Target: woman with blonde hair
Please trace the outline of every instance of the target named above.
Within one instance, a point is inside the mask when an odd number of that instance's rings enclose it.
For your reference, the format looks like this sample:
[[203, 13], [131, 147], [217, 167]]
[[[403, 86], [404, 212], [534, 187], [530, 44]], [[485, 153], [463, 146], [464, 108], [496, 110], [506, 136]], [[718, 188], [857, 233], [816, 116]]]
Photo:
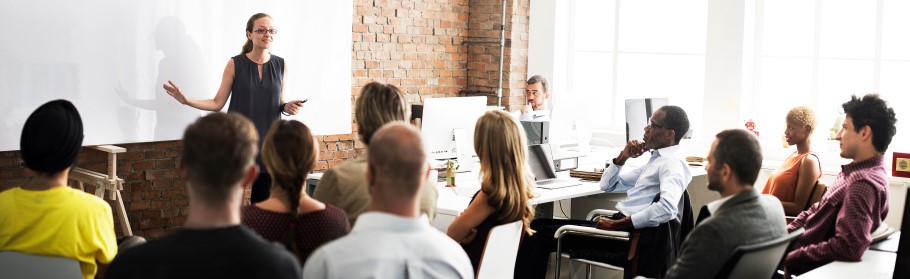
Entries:
[[787, 145], [796, 145], [796, 150], [787, 158], [781, 166], [770, 175], [762, 191], [763, 194], [770, 194], [776, 196], [781, 202], [787, 216], [795, 216], [804, 210], [812, 190], [821, 175], [821, 168], [818, 158], [811, 149], [810, 137], [815, 128], [815, 116], [813, 111], [804, 105], [790, 109], [786, 117], [786, 128], [784, 135]]
[[242, 209], [242, 223], [255, 231], [267, 240], [281, 243], [297, 257], [301, 266], [315, 249], [323, 244], [348, 234], [350, 230], [347, 216], [343, 210], [321, 202], [309, 196], [303, 191], [306, 177], [313, 169], [318, 157], [317, 142], [308, 127], [302, 123], [292, 120], [279, 120], [274, 123], [265, 138], [262, 146], [261, 155], [264, 163], [272, 177], [270, 195], [268, 199]]
[[481, 189], [476, 193], [465, 211], [452, 222], [448, 229], [447, 234], [462, 245], [474, 266], [475, 274], [479, 268], [479, 261], [486, 243], [487, 236], [492, 228], [499, 225], [522, 220], [524, 234], [531, 235], [530, 223], [534, 216], [534, 211], [529, 201], [532, 197], [531, 189], [533, 178], [526, 160], [527, 152], [527, 140], [524, 131], [515, 118], [503, 111], [490, 111], [479, 118], [475, 127], [474, 145], [476, 153], [480, 161]]

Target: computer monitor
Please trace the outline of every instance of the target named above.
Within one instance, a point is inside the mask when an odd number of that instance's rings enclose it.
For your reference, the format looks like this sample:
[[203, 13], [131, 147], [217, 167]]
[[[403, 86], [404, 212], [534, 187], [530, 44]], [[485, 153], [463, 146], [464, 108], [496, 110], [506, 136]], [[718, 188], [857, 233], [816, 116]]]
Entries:
[[893, 278], [910, 278], [910, 229], [904, 230], [904, 228], [910, 228], [910, 194], [909, 192], [905, 200], [904, 209], [902, 218], [901, 229], [901, 234], [897, 251], [894, 269]]
[[626, 138], [627, 142], [633, 139], [642, 140], [645, 126], [649, 125], [650, 118], [655, 110], [661, 107], [669, 104], [668, 98], [646, 98], [642, 99], [629, 99], [625, 100]]
[[[424, 100], [423, 115], [421, 133], [426, 151], [429, 159], [449, 159], [458, 157], [459, 153], [476, 157], [473, 145], [474, 129], [477, 121], [486, 111], [487, 97], [483, 96], [473, 97], [429, 98]], [[461, 139], [456, 147], [456, 137]], [[456, 150], [459, 145], [465, 150]]]

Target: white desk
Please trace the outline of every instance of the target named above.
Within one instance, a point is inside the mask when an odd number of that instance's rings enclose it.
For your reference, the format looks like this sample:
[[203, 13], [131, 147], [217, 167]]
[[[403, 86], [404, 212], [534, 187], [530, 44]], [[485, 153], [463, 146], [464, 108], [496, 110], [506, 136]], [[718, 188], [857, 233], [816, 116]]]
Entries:
[[838, 278], [849, 278], [853, 279], [870, 278], [892, 278], [896, 259], [896, 253], [868, 250], [864, 254], [861, 262], [833, 262], [806, 273], [797, 277], [801, 279], [812, 279], [817, 278], [821, 279]]
[[[436, 219], [433, 220], [433, 225], [441, 231], [445, 232], [456, 217], [467, 208], [471, 200], [471, 195], [479, 189], [479, 186], [475, 187], [467, 186], [466, 189], [458, 189], [457, 193], [455, 189], [445, 187], [445, 182], [441, 182], [436, 186], [439, 193], [439, 197], [436, 201]], [[538, 196], [530, 201], [533, 205], [569, 199], [603, 193], [596, 182], [581, 182], [581, 185], [556, 189], [535, 189], [534, 192]], [[625, 198], [626, 193], [615, 193], [618, 199]], [[457, 185], [460, 177], [456, 176], [456, 183]], [[569, 172], [564, 172], [566, 176]]]
[[[463, 187], [459, 191], [461, 195], [457, 194], [455, 189], [445, 187], [445, 182], [440, 182], [436, 185], [439, 195], [437, 201], [437, 215], [433, 222], [433, 226], [445, 233], [449, 225], [470, 203], [471, 197], [480, 187], [477, 170], [456, 174], [456, 185]], [[536, 198], [530, 200], [533, 205], [542, 204], [599, 194], [606, 195], [609, 201], [620, 201], [626, 197], [626, 193], [605, 193], [600, 190], [597, 182], [582, 182], [582, 185], [557, 189], [535, 189]], [[689, 192], [691, 197], [698, 192], [706, 192], [704, 182], [695, 182], [697, 178], [707, 176], [704, 167], [695, 166], [689, 168], [695, 184], [690, 183]], [[603, 163], [619, 152], [619, 149], [602, 149], [597, 152], [599, 156], [589, 156], [586, 161], [602, 168]], [[635, 168], [639, 167], [648, 161], [647, 155], [628, 160], [625, 168]], [[314, 173], [307, 176], [307, 191], [311, 194], [322, 173]], [[564, 178], [569, 177], [569, 171], [557, 172], [557, 177]], [[692, 210], [698, 210], [694, 205]], [[691, 187], [699, 187], [694, 189]]]
[[[456, 185], [461, 185], [462, 189], [446, 188], [444, 182], [437, 183], [437, 188], [439, 195], [437, 202], [437, 215], [433, 222], [434, 227], [444, 232], [446, 232], [449, 225], [460, 213], [466, 209], [471, 199], [471, 195], [479, 189], [479, 185], [477, 171], [461, 173], [456, 174]], [[598, 182], [581, 182], [581, 185], [556, 189], [534, 189], [536, 197], [530, 201], [532, 205], [541, 204], [598, 194], [616, 195], [609, 199], [618, 201], [626, 198], [626, 193], [606, 193], [600, 190]], [[706, 172], [703, 167], [689, 167], [693, 178], [698, 177], [705, 176]], [[569, 172], [565, 171], [557, 173], [557, 177], [562, 178], [569, 177]], [[639, 167], [639, 165], [633, 164], [628, 167]], [[695, 187], [704, 187], [704, 185], [699, 185]]]

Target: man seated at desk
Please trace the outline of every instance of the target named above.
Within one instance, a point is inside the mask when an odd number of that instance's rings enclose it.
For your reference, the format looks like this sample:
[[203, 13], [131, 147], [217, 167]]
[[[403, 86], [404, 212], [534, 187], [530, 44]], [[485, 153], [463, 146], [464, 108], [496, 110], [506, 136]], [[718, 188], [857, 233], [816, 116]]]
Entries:
[[798, 238], [786, 258], [786, 270], [792, 274], [801, 274], [834, 261], [860, 261], [864, 252], [869, 248], [872, 239], [871, 234], [884, 220], [888, 212], [888, 180], [883, 164], [883, 156], [896, 132], [896, 120], [894, 111], [878, 95], [870, 94], [861, 98], [854, 96], [842, 106], [846, 116], [841, 128], [836, 137], [840, 144], [841, 150], [840, 157], [852, 159], [851, 163], [842, 166], [842, 170], [819, 202], [800, 214], [788, 227], [790, 232], [804, 227], [805, 233]]
[[[536, 219], [530, 227], [538, 232], [525, 244], [523, 243], [519, 254], [534, 258], [528, 260], [530, 267], [517, 267], [528, 272], [528, 276], [541, 278], [545, 275], [550, 252], [555, 252], [556, 241], [553, 237], [556, 230], [563, 225], [574, 225], [593, 226], [599, 229], [632, 231], [636, 229], [667, 230], [671, 221], [679, 220], [680, 210], [679, 206], [686, 188], [693, 177], [685, 161], [675, 156], [680, 141], [689, 128], [689, 122], [686, 112], [678, 106], [664, 106], [655, 111], [650, 120], [650, 124], [644, 128], [643, 141], [631, 140], [603, 173], [600, 183], [601, 189], [606, 192], [626, 192], [628, 197], [616, 205], [619, 212], [613, 216], [598, 217], [591, 221], [583, 220]], [[597, 247], [603, 251], [596, 251], [598, 258], [617, 266], [626, 266], [628, 244], [619, 242], [593, 238], [564, 239], [563, 244], [567, 249]], [[655, 238], [648, 240], [643, 232], [640, 243], [649, 245], [639, 245], [639, 254], [662, 259], [669, 256], [675, 256], [679, 243], [678, 239], [657, 238], [658, 233], [648, 233]], [[650, 277], [661, 277], [673, 261], [656, 260], [645, 263], [643, 258], [639, 265], [639, 275]], [[650, 160], [643, 167], [620, 173], [628, 158], [637, 158], [650, 149]]]
[[520, 111], [514, 111], [513, 115], [517, 116], [520, 121], [550, 121], [550, 110], [548, 107], [550, 96], [549, 85], [547, 79], [539, 75], [535, 75], [528, 79], [525, 94], [527, 102], [522, 107]]

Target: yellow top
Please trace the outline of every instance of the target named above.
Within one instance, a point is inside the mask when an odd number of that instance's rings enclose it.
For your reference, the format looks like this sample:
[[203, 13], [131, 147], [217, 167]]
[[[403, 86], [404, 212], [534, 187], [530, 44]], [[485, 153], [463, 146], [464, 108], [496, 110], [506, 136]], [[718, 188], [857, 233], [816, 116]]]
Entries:
[[97, 197], [69, 187], [65, 186], [42, 191], [30, 191], [16, 187], [0, 193], [0, 251], [6, 250], [38, 255], [59, 256], [76, 259], [80, 262], [83, 278], [94, 278], [98, 268], [96, 262], [106, 264], [112, 261], [117, 252], [117, 247], [111, 208], [108, 203]]

